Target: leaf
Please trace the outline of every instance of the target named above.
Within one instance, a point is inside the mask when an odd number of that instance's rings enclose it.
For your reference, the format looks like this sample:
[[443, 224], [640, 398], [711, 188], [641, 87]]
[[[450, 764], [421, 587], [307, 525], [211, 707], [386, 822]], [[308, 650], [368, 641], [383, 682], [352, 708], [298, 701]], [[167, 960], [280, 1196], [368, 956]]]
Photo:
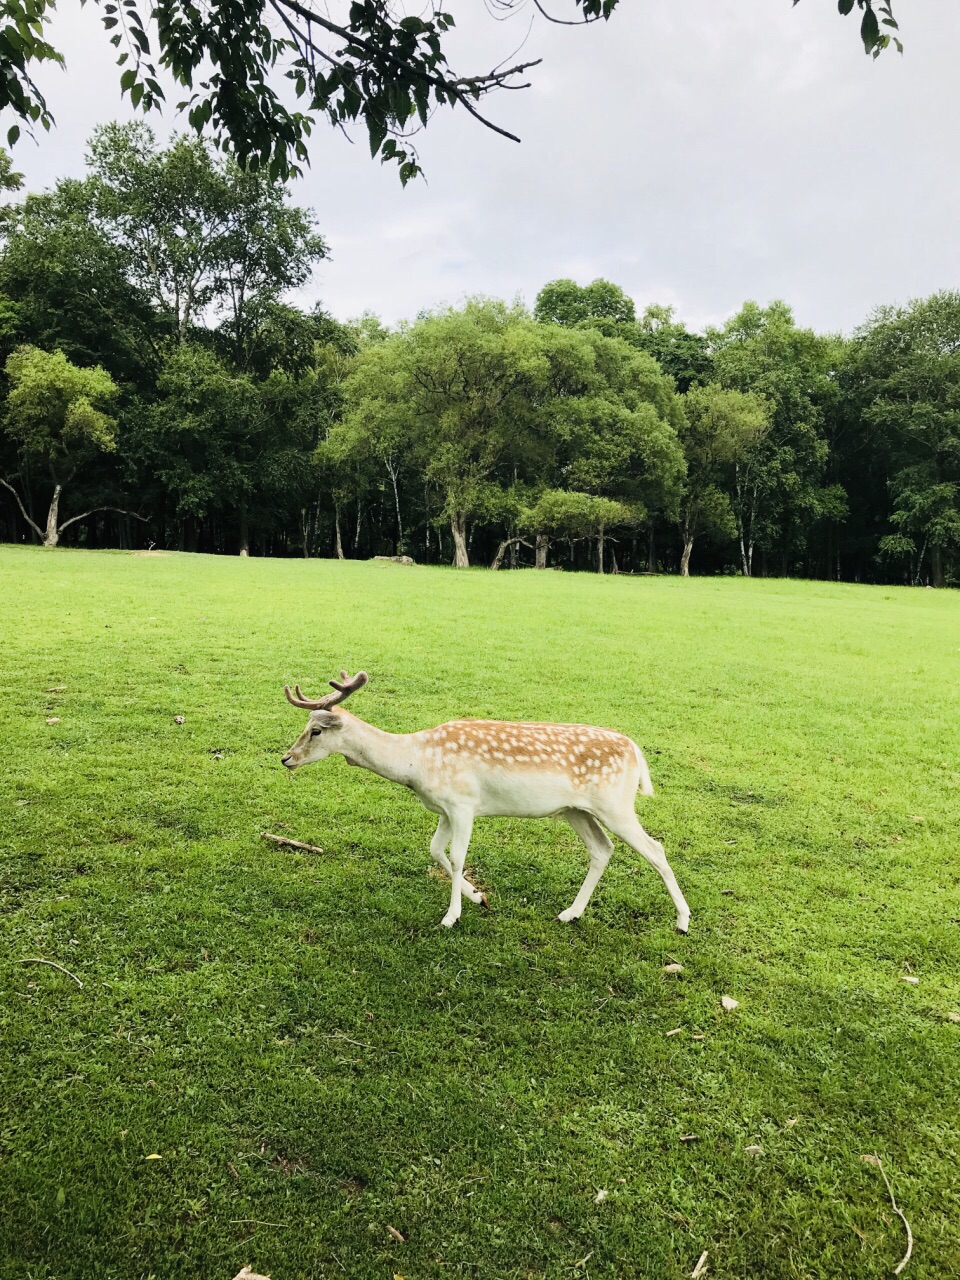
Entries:
[[681, 1027], [677, 1027], [671, 1030], [670, 1030], [665, 1033], [668, 1038], [680, 1033], [682, 1029]]
[[752, 1157], [760, 1156], [764, 1154], [762, 1147], [756, 1144], [751, 1144], [744, 1149], [746, 1154], [750, 1155]]
[[881, 1162], [879, 1157], [874, 1154], [861, 1154], [860, 1158], [862, 1162], [867, 1163], [876, 1167], [881, 1167]]
[[911, 975], [901, 975], [901, 981], [913, 985], [919, 985], [919, 978]]
[[20, 135], [20, 129], [18, 125], [14, 125], [8, 130], [7, 137], [8, 146], [12, 147], [17, 141]]
[[147, 1160], [158, 1160], [163, 1159], [161, 1155], [157, 1153], [153, 1153], [143, 1157]]
[[395, 1228], [391, 1225], [387, 1224], [386, 1228], [389, 1234], [399, 1243], [405, 1243], [405, 1237]]
[[726, 1012], [731, 1012], [739, 1007], [739, 1002], [728, 995], [721, 996], [721, 1005]]
[[861, 25], [861, 36], [866, 52], [870, 53], [878, 43], [880, 36], [878, 19], [872, 8], [866, 8]]
[[47, 725], [52, 725], [60, 723], [60, 717], [50, 717], [46, 718]]
[[840, 14], [845, 16], [849, 14], [853, 8], [854, 0], [839, 0], [838, 7]]
[[601, 1204], [607, 1197], [609, 1192], [602, 1188], [598, 1190], [594, 1200], [594, 1204]]
[[947, 1020], [954, 1023], [960, 1023], [960, 1012], [951, 1011], [946, 1014]]
[[127, 91], [136, 83], [136, 72], [134, 68], [129, 68], [123, 72], [120, 81], [120, 86], [122, 91]]
[[674, 974], [683, 972], [683, 966], [678, 963], [672, 963], [664, 966], [663, 965], [662, 972], [666, 974]]

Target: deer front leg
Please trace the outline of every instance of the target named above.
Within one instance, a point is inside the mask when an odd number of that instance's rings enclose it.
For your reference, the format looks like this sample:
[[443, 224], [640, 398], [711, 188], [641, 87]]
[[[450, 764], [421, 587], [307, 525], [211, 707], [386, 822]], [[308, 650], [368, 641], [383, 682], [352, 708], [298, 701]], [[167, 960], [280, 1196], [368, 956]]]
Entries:
[[[451, 837], [451, 828], [446, 816], [441, 816], [437, 829], [431, 842], [430, 849], [431, 856], [435, 863], [443, 869], [452, 879], [454, 874], [452, 866], [445, 853], [446, 849]], [[462, 881], [463, 893], [473, 902], [485, 907], [489, 905], [485, 894], [476, 889], [464, 875]]]
[[441, 922], [444, 927], [450, 928], [459, 920], [462, 908], [463, 872], [466, 855], [472, 832], [473, 814], [471, 810], [455, 809], [448, 816], [451, 833], [450, 859], [452, 870], [452, 886], [450, 907]]

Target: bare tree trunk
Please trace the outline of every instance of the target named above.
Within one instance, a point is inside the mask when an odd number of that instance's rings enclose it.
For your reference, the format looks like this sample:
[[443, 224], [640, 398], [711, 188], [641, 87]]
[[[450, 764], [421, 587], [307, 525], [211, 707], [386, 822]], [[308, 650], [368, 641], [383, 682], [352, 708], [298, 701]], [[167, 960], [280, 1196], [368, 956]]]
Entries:
[[339, 513], [339, 505], [335, 506], [335, 546], [337, 558], [341, 560], [345, 559], [342, 542]]
[[467, 545], [467, 532], [466, 527], [467, 517], [465, 512], [456, 512], [450, 516], [450, 526], [455, 548], [453, 566], [458, 568], [469, 567], [469, 559]]
[[406, 549], [400, 509], [397, 482], [397, 468], [391, 459], [386, 465], [391, 479], [395, 501], [396, 517], [397, 521], [398, 537], [396, 545], [396, 554], [403, 554]]
[[657, 560], [655, 538], [655, 528], [652, 521], [648, 529], [647, 566], [648, 572], [653, 573], [657, 573]]
[[491, 570], [500, 570], [506, 555], [507, 550], [521, 544], [529, 547], [530, 544], [520, 537], [514, 537], [501, 541], [491, 566]]
[[604, 527], [601, 525], [599, 530], [597, 542], [598, 546], [598, 574], [604, 574], [604, 544], [605, 538]]
[[681, 575], [684, 577], [689, 577], [689, 565], [695, 538], [685, 533], [683, 541], [684, 542], [681, 560]]
[[549, 537], [544, 533], [537, 532], [535, 539], [535, 569], [545, 569], [547, 566], [547, 556], [549, 544]]
[[240, 506], [239, 519], [240, 523], [239, 540], [239, 557], [249, 557], [249, 530], [247, 509], [245, 503]]
[[60, 531], [58, 525], [59, 502], [62, 490], [62, 486], [58, 482], [54, 489], [47, 515], [46, 529], [44, 534], [43, 547], [56, 547], [58, 544]]

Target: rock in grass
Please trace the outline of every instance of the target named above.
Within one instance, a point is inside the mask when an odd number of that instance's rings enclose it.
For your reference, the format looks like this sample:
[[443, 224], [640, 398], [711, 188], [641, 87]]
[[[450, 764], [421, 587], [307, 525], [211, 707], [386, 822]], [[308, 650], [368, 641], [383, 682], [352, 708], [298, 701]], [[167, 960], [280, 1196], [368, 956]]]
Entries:
[[662, 972], [666, 974], [677, 974], [683, 972], [683, 966], [678, 963], [670, 963], [662, 967]]

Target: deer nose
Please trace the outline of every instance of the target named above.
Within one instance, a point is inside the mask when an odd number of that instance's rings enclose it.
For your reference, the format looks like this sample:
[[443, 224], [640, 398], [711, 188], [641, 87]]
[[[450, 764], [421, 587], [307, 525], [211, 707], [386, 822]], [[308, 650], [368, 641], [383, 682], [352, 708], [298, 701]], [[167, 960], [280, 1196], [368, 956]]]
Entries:
[[282, 758], [282, 764], [289, 768], [292, 762], [292, 757], [288, 754]]

